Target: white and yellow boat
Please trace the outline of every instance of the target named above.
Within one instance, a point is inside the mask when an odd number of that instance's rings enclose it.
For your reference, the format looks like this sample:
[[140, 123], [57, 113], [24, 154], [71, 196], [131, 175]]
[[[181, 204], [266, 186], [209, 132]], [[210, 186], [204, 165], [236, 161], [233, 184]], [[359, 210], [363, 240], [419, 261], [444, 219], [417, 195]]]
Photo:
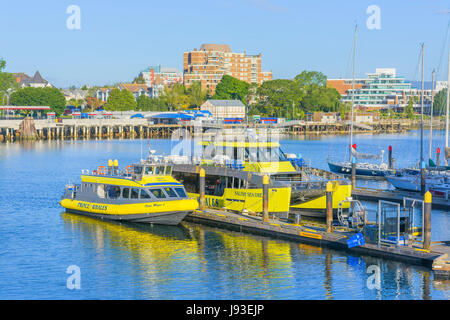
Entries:
[[60, 204], [66, 211], [104, 219], [171, 225], [177, 225], [190, 213], [198, 207], [197, 200], [190, 198], [183, 185], [171, 176], [172, 170], [171, 165], [143, 162], [134, 164], [126, 167], [125, 171], [119, 173], [117, 160], [109, 160], [107, 168], [101, 166], [92, 172], [83, 171], [81, 177], [81, 184], [75, 185], [67, 185]]
[[[224, 208], [235, 211], [262, 212], [262, 179], [256, 179], [257, 176], [269, 175], [270, 181], [269, 212], [286, 217], [291, 213], [299, 213], [306, 216], [324, 217], [326, 209], [326, 184], [331, 180], [333, 188], [333, 208], [336, 213], [340, 202], [351, 197], [351, 186], [348, 181], [328, 171], [304, 166], [300, 167], [283, 153], [278, 142], [248, 141], [202, 141], [202, 158], [200, 165], [206, 170], [206, 204], [211, 207]], [[173, 166], [173, 174], [176, 179], [182, 182], [191, 196], [198, 196], [199, 189], [197, 174], [199, 165], [191, 164], [178, 164]], [[343, 203], [343, 207], [348, 207], [348, 203]]]

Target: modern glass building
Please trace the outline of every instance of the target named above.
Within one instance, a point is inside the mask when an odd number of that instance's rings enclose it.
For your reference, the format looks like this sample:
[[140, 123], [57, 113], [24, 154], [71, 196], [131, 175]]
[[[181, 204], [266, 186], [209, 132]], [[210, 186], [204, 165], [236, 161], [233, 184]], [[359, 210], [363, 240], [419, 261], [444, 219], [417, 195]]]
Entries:
[[[406, 81], [403, 77], [396, 76], [396, 68], [377, 68], [375, 73], [367, 74], [367, 79], [359, 79], [355, 80], [354, 100], [354, 106], [384, 109], [397, 108], [403, 108], [408, 102], [411, 97], [416, 97], [415, 104], [420, 105], [421, 89], [412, 87], [411, 83]], [[339, 87], [342, 97], [342, 101], [351, 103], [352, 99], [352, 79], [342, 79], [340, 80], [329, 80], [328, 84], [335, 87]], [[432, 90], [424, 90], [425, 95], [424, 102], [424, 106], [429, 107], [431, 103], [431, 98]], [[343, 80], [343, 84], [338, 82]]]

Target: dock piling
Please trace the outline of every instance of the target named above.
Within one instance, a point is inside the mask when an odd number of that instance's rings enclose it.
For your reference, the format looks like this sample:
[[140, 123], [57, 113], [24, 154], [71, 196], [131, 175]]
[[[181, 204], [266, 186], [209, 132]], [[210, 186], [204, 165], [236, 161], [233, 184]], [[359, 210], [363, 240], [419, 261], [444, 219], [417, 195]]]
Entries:
[[332, 184], [329, 180], [326, 185], [326, 227], [327, 225], [326, 232], [330, 234], [333, 230], [332, 225], [333, 227], [333, 207], [332, 202], [333, 204], [332, 196], [333, 198], [333, 191]]
[[202, 212], [205, 208], [205, 170], [202, 168], [200, 168], [199, 173], [199, 189], [200, 187], [199, 196], [199, 208]]
[[269, 218], [269, 210], [268, 206], [269, 202], [268, 203], [269, 193], [269, 179], [268, 175], [264, 175], [263, 178], [263, 222], [268, 222]]
[[393, 168], [392, 157], [392, 146], [389, 146], [388, 151], [388, 168], [391, 169]]
[[439, 167], [440, 165], [440, 149], [438, 146], [436, 154], [436, 166]]
[[424, 236], [423, 241], [424, 239], [424, 243], [423, 245], [425, 250], [430, 250], [431, 242], [431, 215], [432, 201], [432, 197], [431, 192], [427, 191], [424, 197]]

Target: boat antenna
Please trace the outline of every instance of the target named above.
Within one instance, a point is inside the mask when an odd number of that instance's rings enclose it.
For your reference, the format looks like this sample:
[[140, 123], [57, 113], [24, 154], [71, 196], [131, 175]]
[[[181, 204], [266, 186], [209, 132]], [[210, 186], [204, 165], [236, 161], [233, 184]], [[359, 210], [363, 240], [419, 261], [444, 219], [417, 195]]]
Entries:
[[354, 105], [355, 85], [355, 67], [356, 51], [357, 31], [357, 24], [355, 24], [354, 37], [354, 42], [353, 63], [353, 70], [352, 89], [351, 110], [351, 117], [350, 138], [350, 151], [349, 160], [353, 159], [352, 158], [352, 154], [353, 136], [353, 125], [354, 109]]
[[432, 74], [432, 78], [431, 97], [430, 116], [430, 123], [429, 142], [429, 159], [432, 159], [432, 143], [433, 123], [433, 111], [434, 97], [435, 77], [435, 69], [433, 69]]
[[444, 157], [445, 161], [445, 165], [448, 166], [447, 154], [448, 146], [449, 124], [449, 111], [450, 91], [450, 46], [449, 48], [448, 67], [447, 91], [446, 108], [446, 113], [445, 132], [445, 155]]

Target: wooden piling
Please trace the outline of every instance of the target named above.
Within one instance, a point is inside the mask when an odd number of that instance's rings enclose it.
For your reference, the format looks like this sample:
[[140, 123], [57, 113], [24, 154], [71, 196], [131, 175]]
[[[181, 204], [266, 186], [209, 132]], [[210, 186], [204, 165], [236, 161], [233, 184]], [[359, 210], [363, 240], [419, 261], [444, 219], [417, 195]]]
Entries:
[[431, 192], [427, 191], [424, 197], [424, 211], [425, 209], [424, 216], [424, 249], [426, 250], [430, 250], [431, 242], [431, 213], [432, 201], [432, 197]]
[[269, 179], [268, 175], [264, 175], [263, 178], [263, 222], [268, 222], [269, 218]]
[[440, 149], [438, 146], [436, 154], [436, 166], [439, 167], [440, 165]]
[[333, 232], [333, 199], [332, 201], [333, 195], [333, 189], [332, 182], [328, 181], [326, 185], [326, 232], [329, 233]]
[[200, 187], [199, 194], [199, 210], [203, 210], [202, 211], [205, 209], [205, 170], [202, 168], [200, 168], [199, 173], [199, 189]]

